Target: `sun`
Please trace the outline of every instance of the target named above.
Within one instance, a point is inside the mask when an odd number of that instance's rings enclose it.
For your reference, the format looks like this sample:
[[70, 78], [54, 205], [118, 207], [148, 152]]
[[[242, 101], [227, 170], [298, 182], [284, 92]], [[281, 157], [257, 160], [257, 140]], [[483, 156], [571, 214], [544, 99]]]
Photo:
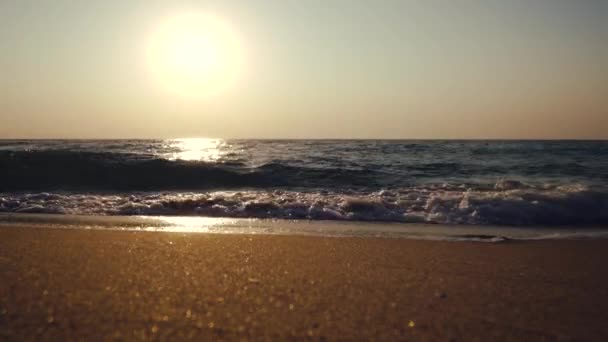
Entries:
[[243, 50], [237, 35], [227, 22], [216, 16], [204, 13], [187, 13], [172, 17], [161, 24], [152, 34], [148, 42], [147, 51], [147, 58], [149, 70], [160, 85], [173, 92], [178, 94], [191, 96], [215, 94], [231, 86], [235, 81], [241, 70], [243, 62]]

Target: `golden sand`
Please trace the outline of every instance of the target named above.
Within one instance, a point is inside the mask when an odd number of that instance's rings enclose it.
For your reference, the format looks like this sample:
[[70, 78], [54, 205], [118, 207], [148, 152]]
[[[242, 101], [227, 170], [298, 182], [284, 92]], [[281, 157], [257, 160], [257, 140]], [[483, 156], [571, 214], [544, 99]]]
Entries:
[[316, 237], [68, 230], [0, 227], [0, 340], [37, 339], [174, 339], [274, 340], [311, 338], [315, 339], [442, 340], [540, 340], [567, 339], [608, 340], [608, 276], [604, 269], [608, 254], [608, 240], [489, 243], [420, 241], [399, 239]]

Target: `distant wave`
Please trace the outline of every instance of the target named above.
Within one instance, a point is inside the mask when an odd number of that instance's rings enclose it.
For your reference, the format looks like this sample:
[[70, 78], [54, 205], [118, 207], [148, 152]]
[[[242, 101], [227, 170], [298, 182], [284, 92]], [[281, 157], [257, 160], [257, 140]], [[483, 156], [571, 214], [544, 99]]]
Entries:
[[[601, 164], [592, 168], [576, 162], [550, 163], [512, 164], [504, 162], [466, 160], [461, 158], [457, 161], [399, 162], [360, 162], [342, 163], [339, 156], [316, 157], [316, 162], [305, 162], [287, 159], [266, 160], [258, 165], [246, 164], [246, 160], [238, 158], [214, 162], [171, 160], [160, 158], [153, 154], [137, 153], [93, 152], [62, 150], [9, 151], [0, 150], [0, 192], [19, 191], [51, 191], [55, 190], [84, 191], [144, 191], [229, 189], [246, 188], [276, 188], [283, 187], [313, 189], [334, 189], [355, 188], [376, 189], [406, 187], [430, 181], [458, 179], [462, 182], [474, 184], [484, 180], [486, 185], [491, 186], [490, 181], [515, 173], [524, 177], [584, 177], [601, 181], [608, 180], [608, 166]], [[325, 158], [332, 161], [321, 163]]]
[[494, 224], [503, 225], [608, 225], [608, 193], [590, 189], [582, 185], [533, 187], [516, 181], [504, 180], [490, 188], [471, 188], [464, 185], [439, 185], [367, 192], [363, 191], [266, 191], [262, 190], [195, 192], [146, 192], [115, 194], [83, 193], [11, 193], [0, 194], [0, 212], [105, 215], [190, 215], [216, 217], [264, 218], [367, 221], [408, 222], [480, 225]]
[[271, 187], [321, 187], [381, 185], [391, 180], [377, 171], [332, 168], [298, 167], [276, 163], [269, 163], [254, 167], [247, 167], [239, 163], [211, 163], [161, 159], [153, 159], [131, 154], [60, 151], [11, 152], [0, 151], [0, 191], [63, 190], [142, 190], [231, 188], [254, 187], [260, 188]]

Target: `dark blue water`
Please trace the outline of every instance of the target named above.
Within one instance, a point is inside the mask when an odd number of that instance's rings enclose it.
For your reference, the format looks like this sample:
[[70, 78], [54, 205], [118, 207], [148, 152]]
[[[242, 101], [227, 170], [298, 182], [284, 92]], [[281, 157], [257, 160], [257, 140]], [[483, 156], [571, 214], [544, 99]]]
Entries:
[[0, 211], [116, 215], [178, 215], [414, 222], [474, 224], [540, 225], [608, 224], [608, 142], [588, 141], [417, 141], [325, 140], [226, 140], [186, 139], [182, 140], [30, 141], [0, 141]]

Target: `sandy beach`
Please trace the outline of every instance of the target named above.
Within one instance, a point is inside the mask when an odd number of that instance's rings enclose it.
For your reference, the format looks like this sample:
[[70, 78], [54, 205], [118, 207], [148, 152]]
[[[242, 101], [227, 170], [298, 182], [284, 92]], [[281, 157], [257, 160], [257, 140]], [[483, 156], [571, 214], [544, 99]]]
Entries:
[[208, 234], [27, 228], [5, 226], [0, 231], [0, 340], [42, 339], [136, 339], [173, 340], [177, 339], [272, 340], [312, 338], [322, 340], [350, 339], [401, 340], [544, 340], [567, 339], [602, 341], [608, 339], [608, 277], [604, 263], [608, 255], [608, 240], [551, 241], [491, 243], [424, 241], [400, 239]]

